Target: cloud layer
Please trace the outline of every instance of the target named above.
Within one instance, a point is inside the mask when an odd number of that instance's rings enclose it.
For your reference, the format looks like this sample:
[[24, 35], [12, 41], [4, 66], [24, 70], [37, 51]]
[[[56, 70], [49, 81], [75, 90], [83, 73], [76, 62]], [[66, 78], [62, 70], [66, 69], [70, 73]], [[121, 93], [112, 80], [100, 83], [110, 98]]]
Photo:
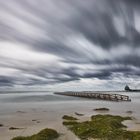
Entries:
[[6, 1], [0, 0], [0, 87], [36, 87], [57, 88], [57, 89], [67, 87], [67, 89], [73, 89], [71, 87], [87, 89], [95, 89], [99, 90], [104, 89], [121, 89], [125, 84], [129, 84], [139, 86], [140, 74], [140, 6], [140, 2], [137, 0], [88, 0], [84, 1], [78, 0], [39, 0], [8, 0]]

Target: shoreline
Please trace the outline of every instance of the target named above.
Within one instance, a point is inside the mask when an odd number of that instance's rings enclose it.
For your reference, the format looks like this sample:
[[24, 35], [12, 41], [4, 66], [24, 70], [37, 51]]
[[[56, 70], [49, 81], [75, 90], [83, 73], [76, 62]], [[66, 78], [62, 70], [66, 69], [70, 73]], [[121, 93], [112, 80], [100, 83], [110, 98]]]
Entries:
[[[3, 124], [4, 126], [0, 128], [0, 138], [3, 140], [10, 140], [14, 137], [22, 135], [23, 136], [29, 136], [37, 133], [43, 129], [47, 128], [51, 128], [56, 130], [60, 133], [64, 134], [58, 139], [61, 140], [71, 140], [71, 139], [75, 140], [79, 139], [70, 131], [68, 131], [66, 127], [62, 125], [62, 116], [67, 115], [77, 117], [76, 113], [77, 114], [79, 115], [84, 114], [83, 116], [78, 116], [82, 122], [83, 121], [89, 120], [92, 115], [101, 114], [107, 114], [125, 116], [129, 116], [135, 118], [132, 122], [128, 121], [124, 122], [128, 127], [128, 129], [135, 131], [136, 130], [140, 131], [140, 113], [139, 109], [140, 103], [140, 95], [138, 94], [131, 94], [132, 102], [115, 102], [103, 101], [79, 98], [53, 95], [52, 93], [39, 93], [35, 95], [33, 94], [35, 93], [28, 93], [30, 94], [24, 93], [26, 94], [19, 94], [21, 95], [16, 94], [8, 95], [9, 94], [4, 95], [4, 94], [0, 96], [0, 124]], [[99, 112], [93, 110], [97, 108], [109, 108], [109, 112]], [[23, 129], [9, 130], [10, 127], [21, 128], [25, 128]], [[128, 94], [127, 92], [126, 95]]]
[[[68, 140], [72, 139], [75, 140], [79, 140], [75, 135], [64, 126], [62, 124], [63, 121], [62, 118], [63, 115], [70, 114], [75, 117], [77, 117], [74, 112], [69, 112], [60, 114], [59, 113], [57, 117], [53, 118], [54, 116], [49, 115], [47, 111], [46, 112], [44, 111], [41, 113], [40, 111], [36, 110], [29, 112], [18, 111], [14, 114], [4, 119], [3, 118], [3, 123], [1, 119], [1, 123], [5, 124], [4, 125], [3, 127], [0, 127], [0, 135], [3, 140], [10, 140], [14, 137], [19, 136], [29, 136], [34, 134], [37, 133], [43, 129], [47, 128], [51, 128], [56, 130], [57, 131], [61, 134], [64, 134], [57, 140]], [[123, 124], [124, 124], [128, 127], [127, 130], [136, 131], [140, 131], [140, 125], [138, 122], [137, 124], [135, 123], [139, 120], [132, 120], [130, 121], [124, 121]], [[78, 116], [79, 119], [80, 117], [80, 121], [85, 121], [90, 119], [90, 115], [101, 114], [109, 114], [113, 115], [114, 113], [110, 111], [108, 112], [98, 112], [96, 111], [91, 114], [92, 113], [86, 112], [84, 114], [84, 110], [83, 112], [84, 116]], [[23, 128], [21, 129], [13, 130], [9, 130], [10, 127]], [[131, 114], [132, 115], [128, 115], [127, 112], [125, 116], [134, 116]], [[125, 115], [117, 114], [118, 115], [124, 116]], [[7, 119], [11, 118], [11, 120], [9, 120]], [[78, 113], [78, 110], [77, 111]]]

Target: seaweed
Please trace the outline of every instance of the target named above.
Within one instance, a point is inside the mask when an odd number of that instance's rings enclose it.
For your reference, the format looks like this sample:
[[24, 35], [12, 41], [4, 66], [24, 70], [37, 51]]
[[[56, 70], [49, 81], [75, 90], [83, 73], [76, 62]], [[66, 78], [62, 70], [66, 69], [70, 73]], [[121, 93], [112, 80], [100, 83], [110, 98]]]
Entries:
[[94, 109], [94, 111], [109, 111], [109, 109], [107, 108], [98, 108]]
[[63, 123], [66, 126], [76, 135], [81, 139], [83, 140], [87, 140], [90, 138], [92, 138], [102, 140], [136, 140], [140, 140], [140, 132], [136, 132], [130, 131], [125, 130], [126, 126], [122, 124], [122, 121], [126, 120], [130, 120], [133, 118], [129, 117], [125, 117], [109, 115], [99, 115], [101, 114], [92, 116], [90, 121], [78, 122], [74, 122], [70, 121]]
[[64, 120], [79, 120], [76, 118], [71, 116], [65, 115], [62, 117]]
[[59, 133], [58, 135], [57, 131], [54, 131], [56, 130], [45, 128], [47, 129], [44, 129], [37, 134], [30, 136], [25, 137], [21, 136], [16, 137], [11, 140], [53, 140], [59, 137]]

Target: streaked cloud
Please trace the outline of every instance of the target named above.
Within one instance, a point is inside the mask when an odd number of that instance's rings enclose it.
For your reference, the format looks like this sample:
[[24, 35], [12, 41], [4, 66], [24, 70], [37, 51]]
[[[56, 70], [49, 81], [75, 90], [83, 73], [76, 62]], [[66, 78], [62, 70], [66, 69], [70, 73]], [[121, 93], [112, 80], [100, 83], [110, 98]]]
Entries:
[[53, 0], [8, 0], [6, 1], [0, 0], [0, 86], [3, 87], [34, 87], [41, 87], [62, 89], [66, 87], [71, 90], [73, 85], [76, 85], [79, 90], [81, 86], [84, 89], [120, 89], [127, 83], [134, 85], [139, 85], [140, 73], [140, 62], [138, 61], [140, 58], [140, 25], [139, 27], [140, 19], [140, 2], [137, 0], [117, 0], [119, 1], [111, 0], [89, 0], [85, 1], [77, 0], [59, 0], [61, 1]]

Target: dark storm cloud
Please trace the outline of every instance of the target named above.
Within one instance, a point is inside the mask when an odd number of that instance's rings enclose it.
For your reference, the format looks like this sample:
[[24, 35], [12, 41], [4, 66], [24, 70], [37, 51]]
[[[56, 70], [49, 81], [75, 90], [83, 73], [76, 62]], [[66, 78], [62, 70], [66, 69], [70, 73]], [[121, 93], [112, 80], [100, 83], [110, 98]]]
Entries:
[[0, 77], [0, 86], [8, 86], [12, 87], [14, 83], [12, 82], [15, 80], [10, 78], [12, 77], [0, 76]]
[[[139, 45], [140, 41], [139, 43], [140, 33], [135, 29], [134, 20], [134, 11], [139, 9], [135, 9], [135, 6], [131, 5], [125, 1], [111, 1], [107, 0], [104, 2], [98, 1], [97, 4], [89, 9], [86, 9], [82, 7], [79, 8], [79, 14], [78, 16], [74, 16], [72, 22], [70, 22], [71, 26], [75, 28], [74, 29], [79, 31], [85, 35], [85, 37], [94, 43], [101, 45], [101, 47], [105, 47], [107, 48], [118, 45], [118, 44], [123, 43], [130, 44]], [[115, 22], [113, 18], [116, 18], [114, 17], [118, 17], [118, 20], [123, 20], [124, 27], [125, 29], [124, 36], [121, 36], [118, 31], [115, 24], [113, 23]], [[119, 25], [117, 26], [121, 26], [123, 25]]]
[[[27, 85], [31, 86], [36, 85], [46, 85], [58, 83], [63, 83], [73, 81], [77, 81], [82, 79], [95, 78], [102, 80], [113, 80], [117, 74], [121, 74], [124, 77], [130, 77], [134, 79], [136, 75], [139, 79], [140, 62], [138, 61], [140, 58], [140, 25], [139, 27], [140, 19], [140, 4], [139, 0], [89, 0], [85, 1], [77, 0], [40, 0], [42, 1], [32, 0], [12, 0], [6, 1], [0, 0], [0, 18], [2, 19], [0, 22], [0, 39], [1, 43], [0, 54], [0, 71], [1, 73], [0, 86], [9, 85]], [[16, 45], [15, 50], [7, 50], [3, 44], [3, 42], [9, 42]], [[21, 56], [18, 54], [24, 52], [26, 56]], [[22, 50], [15, 51], [21, 46]]]

